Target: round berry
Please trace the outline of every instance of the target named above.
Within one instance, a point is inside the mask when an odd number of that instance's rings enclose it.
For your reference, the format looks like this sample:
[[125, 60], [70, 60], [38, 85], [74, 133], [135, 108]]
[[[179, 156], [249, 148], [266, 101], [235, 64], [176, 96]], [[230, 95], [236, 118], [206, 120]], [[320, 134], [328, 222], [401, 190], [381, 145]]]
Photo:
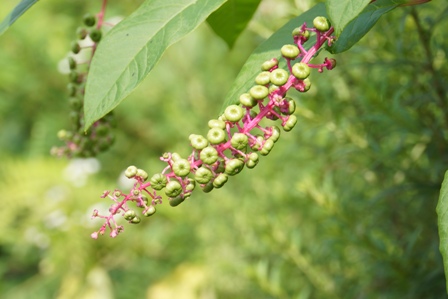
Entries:
[[170, 206], [174, 207], [177, 206], [184, 201], [184, 197], [180, 196], [176, 196], [176, 197], [170, 199], [169, 202]]
[[225, 169], [225, 173], [229, 175], [235, 175], [239, 173], [243, 169], [245, 164], [244, 163], [242, 160], [235, 158], [227, 161], [226, 162]]
[[189, 178], [188, 181], [188, 183], [185, 188], [187, 190], [185, 191], [190, 191], [190, 192], [194, 190], [196, 185], [196, 181], [193, 179]]
[[314, 18], [313, 23], [314, 27], [318, 30], [322, 32], [328, 31], [331, 26], [329, 20], [326, 18], [322, 16], [317, 16], [319, 17]]
[[253, 98], [257, 100], [261, 100], [265, 98], [269, 93], [268, 87], [260, 85], [255, 85], [257, 86], [253, 86], [250, 90], [249, 93]]
[[278, 60], [275, 58], [271, 58], [273, 59], [264, 62], [261, 67], [262, 71], [269, 71], [275, 67], [279, 66], [278, 65]]
[[297, 78], [301, 80], [302, 80], [306, 79], [309, 75], [310, 73], [310, 69], [309, 67], [306, 63], [301, 62], [293, 65], [292, 70], [293, 75]]
[[288, 103], [288, 109], [286, 114], [290, 115], [294, 113], [296, 109], [296, 104], [294, 100], [290, 99], [289, 99], [287, 103]]
[[94, 26], [96, 22], [96, 18], [92, 14], [88, 13], [83, 16], [83, 22], [86, 26], [90, 27]]
[[278, 86], [282, 86], [283, 85], [287, 82], [289, 78], [289, 74], [286, 70], [279, 68], [274, 70], [270, 73], [270, 79], [272, 83]]
[[76, 69], [77, 65], [77, 63], [73, 57], [69, 57], [67, 58], [70, 70], [72, 70]]
[[72, 97], [69, 99], [69, 103], [71, 107], [72, 108], [76, 110], [78, 110], [82, 107], [83, 103], [81, 99], [77, 97]]
[[209, 128], [214, 128], [225, 129], [226, 127], [226, 125], [224, 121], [215, 119], [211, 119], [213, 120], [209, 120], [208, 124]]
[[257, 101], [253, 98], [252, 97], [249, 93], [242, 93], [239, 98], [241, 105], [245, 106], [246, 107], [250, 108], [254, 107], [257, 103]]
[[213, 182], [210, 181], [202, 187], [202, 191], [206, 193], [209, 193], [210, 192], [214, 189]]
[[207, 184], [212, 179], [213, 175], [213, 174], [210, 169], [203, 167], [201, 167], [196, 170], [194, 179], [199, 183], [202, 184]]
[[96, 29], [92, 29], [89, 34], [90, 37], [93, 42], [97, 43], [101, 40], [102, 34], [100, 30]]
[[180, 159], [173, 163], [172, 168], [173, 172], [178, 176], [183, 177], [187, 176], [190, 172], [191, 165], [190, 164], [187, 159]]
[[282, 56], [288, 59], [296, 59], [300, 52], [299, 48], [295, 45], [287, 44], [289, 45], [286, 45], [282, 46], [281, 51]]
[[151, 216], [152, 215], [156, 212], [156, 208], [152, 205], [148, 207], [143, 213], [144, 216], [147, 217]]
[[244, 109], [241, 107], [237, 105], [229, 105], [225, 110], [224, 114], [227, 120], [233, 122], [239, 122], [242, 118], [244, 115]]
[[165, 188], [165, 194], [169, 197], [175, 197], [182, 193], [182, 188], [181, 184], [177, 181], [175, 180], [173, 180], [168, 183], [167, 184]]
[[76, 31], [76, 33], [77, 37], [81, 40], [85, 39], [85, 37], [86, 37], [88, 33], [86, 29], [82, 27], [78, 27]]
[[208, 146], [201, 151], [199, 156], [203, 163], [210, 165], [214, 163], [218, 160], [218, 154], [217, 150], [213, 147], [212, 146]]
[[78, 54], [80, 52], [81, 48], [78, 42], [77, 41], [73, 41], [71, 45], [71, 50], [74, 54]]
[[286, 131], [290, 131], [296, 125], [297, 121], [297, 117], [294, 115], [290, 115], [288, 119], [283, 126], [283, 129]]
[[129, 178], [132, 178], [137, 175], [138, 168], [137, 167], [132, 165], [127, 168], [125, 172], [125, 176]]
[[308, 40], [310, 36], [310, 32], [307, 30], [303, 31], [301, 27], [298, 27], [293, 30], [292, 35], [295, 37], [299, 37], [301, 41], [305, 42], [306, 41]]
[[75, 83], [80, 83], [80, 76], [78, 72], [74, 70], [72, 70], [69, 75], [69, 78], [70, 82]]
[[271, 139], [267, 139], [269, 140], [266, 140], [261, 150], [260, 149], [260, 154], [265, 156], [269, 154], [269, 153], [272, 149], [274, 145], [274, 141]]
[[137, 216], [135, 216], [131, 221], [130, 219], [130, 223], [135, 224], [137, 224], [141, 222], [141, 219]]
[[135, 217], [136, 217], [136, 215], [135, 211], [131, 210], [127, 210], [124, 214], [123, 216], [126, 220], [130, 221], [131, 220]]
[[255, 150], [259, 150], [260, 149], [262, 144], [263, 144], [264, 140], [263, 136], [258, 136], [257, 135], [256, 140], [252, 146], [250, 147]]
[[227, 174], [221, 173], [214, 179], [213, 183], [213, 187], [216, 188], [220, 188], [228, 181], [228, 177]]
[[270, 83], [270, 72], [268, 71], [264, 71], [260, 73], [259, 73], [255, 79], [255, 83], [259, 85], [266, 85]]
[[310, 82], [309, 78], [307, 78], [303, 80], [303, 84], [304, 90], [301, 92], [306, 92], [310, 89], [311, 85], [311, 80]]
[[226, 139], [226, 132], [222, 129], [216, 128], [212, 128], [208, 131], [207, 138], [211, 144], [219, 144], [225, 141]]
[[234, 134], [231, 139], [231, 145], [236, 149], [241, 150], [245, 149], [248, 143], [248, 137], [246, 134], [240, 133], [234, 133]]
[[175, 162], [179, 160], [183, 158], [177, 153], [175, 152], [173, 153], [171, 153], [171, 159], [174, 163]]
[[136, 176], [141, 178], [144, 182], [148, 177], [148, 176], [147, 172], [141, 169], [137, 169], [137, 173]]
[[167, 179], [165, 175], [158, 173], [160, 174], [154, 174], [150, 180], [151, 186], [153, 189], [157, 190], [161, 190], [165, 187], [167, 183]]
[[207, 147], [209, 143], [207, 139], [201, 135], [199, 135], [191, 134], [189, 138], [192, 146], [196, 149], [198, 150], [202, 150], [203, 148]]

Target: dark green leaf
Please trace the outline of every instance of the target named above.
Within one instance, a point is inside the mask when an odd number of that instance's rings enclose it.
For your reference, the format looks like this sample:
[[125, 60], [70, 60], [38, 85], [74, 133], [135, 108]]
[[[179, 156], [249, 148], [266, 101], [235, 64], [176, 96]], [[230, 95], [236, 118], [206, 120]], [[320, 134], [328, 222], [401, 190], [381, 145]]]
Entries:
[[100, 44], [94, 56], [86, 85], [84, 112], [85, 116], [85, 129], [87, 129], [90, 125], [113, 109], [127, 96], [131, 93], [153, 68], [163, 53], [168, 47], [182, 38], [193, 30], [206, 19], [209, 15], [223, 4], [226, 0], [146, 0], [134, 13], [118, 24], [108, 33]]
[[[254, 80], [255, 78], [261, 70], [261, 64], [265, 61], [274, 58], [278, 59], [281, 57], [280, 50], [283, 45], [293, 42], [292, 31], [294, 28], [299, 27], [305, 22], [310, 25], [316, 16], [326, 16], [325, 6], [323, 3], [319, 3], [308, 11], [291, 20], [255, 49], [243, 66], [226, 97], [222, 110], [229, 105], [239, 103], [239, 96], [243, 93], [247, 92], [254, 84]], [[308, 42], [312, 42], [311, 38]]]
[[208, 17], [207, 21], [216, 34], [220, 36], [228, 45], [231, 48], [234, 44], [236, 40], [251, 19], [261, 0], [229, 0], [212, 14]]
[[438, 225], [439, 237], [440, 241], [439, 248], [443, 258], [444, 267], [447, 289], [448, 287], [448, 172], [446, 172], [442, 185], [440, 193], [439, 199], [436, 210], [438, 217]]
[[348, 23], [359, 15], [363, 10], [370, 2], [370, 0], [329, 0], [326, 2], [327, 8], [327, 12], [329, 16], [331, 23], [334, 27], [336, 36], [339, 36], [342, 31]]
[[0, 24], [0, 35], [4, 33], [15, 21], [33, 5], [39, 0], [22, 0], [12, 11]]

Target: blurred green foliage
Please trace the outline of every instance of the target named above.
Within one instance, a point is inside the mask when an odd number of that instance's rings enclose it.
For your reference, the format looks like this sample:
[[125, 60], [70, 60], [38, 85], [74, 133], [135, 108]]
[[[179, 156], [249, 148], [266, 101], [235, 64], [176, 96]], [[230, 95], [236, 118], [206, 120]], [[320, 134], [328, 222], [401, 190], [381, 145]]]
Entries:
[[[48, 156], [51, 146], [57, 144], [56, 132], [67, 126], [66, 76], [58, 73], [57, 64], [66, 55], [83, 13], [99, 11], [99, 4], [92, 1], [44, 1], [38, 3], [0, 38], [0, 149], [0, 188], [2, 195], [0, 214], [0, 298], [6, 298], [376, 298], [446, 298], [442, 260], [439, 253], [435, 208], [441, 181], [448, 164], [447, 118], [447, 5], [436, 1], [416, 7], [400, 8], [383, 17], [369, 34], [349, 52], [335, 56], [339, 64], [334, 71], [311, 75], [313, 86], [307, 95], [290, 94], [298, 100], [299, 125], [292, 132], [284, 133], [272, 152], [253, 170], [245, 170], [221, 189], [205, 194], [199, 191], [176, 209], [165, 204], [159, 207], [155, 216], [135, 226], [125, 223], [125, 232], [115, 239], [105, 236], [95, 241], [88, 236], [101, 225], [88, 218], [95, 207], [106, 211], [109, 201], [99, 198], [103, 190], [119, 187], [118, 174], [133, 163], [153, 174], [162, 170], [157, 156], [168, 150], [188, 154], [188, 134], [205, 134], [207, 121], [217, 115], [233, 78], [254, 47], [293, 15], [307, 9], [313, 2], [263, 1], [254, 19], [230, 52], [205, 24], [168, 51], [148, 78], [115, 112], [118, 120], [117, 141], [111, 151], [97, 158], [102, 168], [97, 172], [95, 160], [59, 160]], [[109, 4], [108, 17], [126, 15], [138, 6], [138, 0]], [[6, 14], [12, 4], [1, 3], [1, 12]]]

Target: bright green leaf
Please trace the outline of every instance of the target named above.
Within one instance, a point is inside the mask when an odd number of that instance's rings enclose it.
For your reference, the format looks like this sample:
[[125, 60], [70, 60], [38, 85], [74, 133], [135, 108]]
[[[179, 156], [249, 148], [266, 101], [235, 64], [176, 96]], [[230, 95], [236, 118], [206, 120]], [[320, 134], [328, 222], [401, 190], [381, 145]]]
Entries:
[[331, 23], [334, 27], [336, 36], [339, 36], [342, 31], [347, 24], [361, 13], [366, 6], [370, 3], [370, 0], [329, 0], [326, 2], [327, 8], [327, 12], [329, 16]]
[[84, 110], [85, 118], [85, 130], [94, 122], [112, 110], [127, 96], [131, 93], [153, 68], [165, 50], [171, 45], [179, 40], [192, 31], [206, 19], [209, 15], [223, 4], [226, 0], [146, 0], [134, 13], [118, 24], [106, 35], [99, 45], [92, 61], [86, 86]]
[[251, 19], [261, 0], [229, 0], [212, 14], [208, 17], [207, 21], [216, 34], [220, 36], [228, 45], [231, 48], [234, 44], [236, 40]]
[[447, 289], [448, 287], [448, 171], [447, 171], [444, 178], [441, 189], [439, 199], [436, 210], [438, 217], [438, 225], [439, 237], [440, 241], [439, 248], [443, 258], [444, 267]]
[[[326, 16], [325, 6], [323, 3], [319, 3], [308, 11], [291, 20], [276, 32], [272, 36], [257, 47], [245, 63], [237, 77], [233, 83], [231, 88], [226, 97], [222, 110], [229, 105], [239, 103], [239, 96], [243, 93], [247, 92], [255, 83], [255, 78], [261, 70], [261, 64], [265, 61], [274, 58], [279, 59], [281, 57], [280, 50], [283, 45], [293, 42], [292, 31], [294, 28], [302, 26], [304, 22], [312, 26], [313, 19], [317, 16]], [[305, 45], [314, 42], [311, 38]]]
[[[408, 0], [379, 0], [372, 3], [366, 7], [360, 15], [353, 20], [347, 25], [339, 36], [337, 40], [329, 50], [330, 52], [334, 54], [343, 52], [351, 48], [355, 44], [374, 26], [381, 16], [392, 10], [398, 6], [406, 2]], [[391, 26], [395, 26], [395, 24], [391, 24]]]
[[33, 5], [39, 0], [22, 0], [12, 11], [0, 24], [0, 35], [4, 33], [15, 21]]

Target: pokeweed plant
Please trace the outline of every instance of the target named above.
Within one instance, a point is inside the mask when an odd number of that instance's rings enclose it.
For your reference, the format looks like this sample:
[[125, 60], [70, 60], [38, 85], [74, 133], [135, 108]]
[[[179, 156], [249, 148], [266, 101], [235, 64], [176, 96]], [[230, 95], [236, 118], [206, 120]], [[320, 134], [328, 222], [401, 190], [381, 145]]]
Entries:
[[[187, 157], [181, 157], [178, 153], [166, 152], [160, 159], [167, 164], [164, 169], [150, 177], [146, 171], [132, 165], [127, 168], [124, 174], [135, 183], [130, 191], [115, 190], [103, 192], [102, 197], [111, 199], [113, 203], [106, 215], [95, 209], [92, 217], [104, 219], [104, 225], [90, 236], [95, 239], [110, 229], [109, 236], [116, 237], [124, 228], [116, 223], [115, 216], [122, 216], [130, 223], [136, 224], [141, 221], [140, 215], [149, 216], [155, 213], [157, 204], [162, 203], [162, 191], [167, 195], [170, 206], [177, 206], [189, 197], [198, 186], [205, 192], [222, 187], [230, 177], [236, 175], [245, 168], [255, 168], [261, 156], [268, 156], [283, 131], [289, 132], [297, 123], [294, 101], [286, 95], [289, 89], [294, 89], [299, 92], [305, 92], [311, 87], [310, 70], [315, 69], [320, 72], [333, 69], [336, 65], [335, 58], [325, 58], [316, 63], [311, 61], [323, 50], [335, 55], [348, 50], [355, 44], [372, 28], [382, 15], [398, 7], [422, 4], [430, 0], [327, 0], [288, 22], [255, 50], [242, 68], [226, 98], [220, 115], [209, 120], [206, 136], [192, 133], [189, 137], [192, 153]], [[111, 129], [114, 125], [112, 110], [135, 89], [152, 69], [166, 49], [206, 21], [230, 47], [250, 20], [260, 1], [224, 0], [189, 0], [177, 1], [147, 0], [132, 14], [111, 29], [105, 36], [102, 31], [107, 0], [102, 0], [101, 11], [95, 15], [86, 15], [83, 21], [85, 26], [77, 30], [78, 39], [71, 46], [72, 55], [66, 59], [70, 70], [68, 90], [71, 115], [72, 128], [58, 132], [58, 137], [65, 142], [65, 146], [52, 149], [52, 154], [85, 157], [93, 156], [108, 149], [115, 139]], [[437, 208], [441, 243], [440, 248], [445, 263], [445, 273], [448, 273], [448, 202], [447, 179], [445, 179]], [[0, 24], [0, 35], [37, 1], [33, 0], [22, 0], [17, 6]], [[130, 207], [131, 202], [141, 209], [140, 214]], [[264, 126], [264, 118], [277, 123]], [[86, 55], [77, 55], [88, 51]]]

